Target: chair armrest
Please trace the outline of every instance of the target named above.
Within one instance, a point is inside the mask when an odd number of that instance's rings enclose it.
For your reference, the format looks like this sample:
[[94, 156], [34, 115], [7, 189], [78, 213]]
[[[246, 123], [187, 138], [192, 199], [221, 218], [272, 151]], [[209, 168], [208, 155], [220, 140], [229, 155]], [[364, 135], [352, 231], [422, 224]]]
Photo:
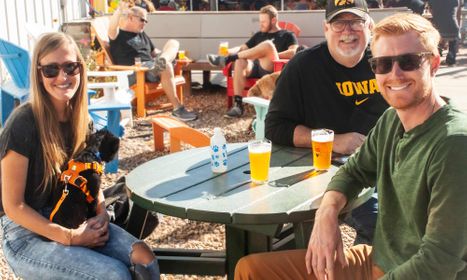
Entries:
[[242, 100], [242, 102], [254, 105], [256, 108], [256, 106], [264, 108], [268, 108], [271, 101], [264, 98], [256, 97], [244, 97]]
[[277, 72], [282, 70], [285, 65], [289, 60], [290, 59], [276, 59], [278, 60], [273, 60], [273, 70], [274, 68], [273, 72]]
[[134, 71], [130, 70], [125, 70], [123, 71], [89, 71], [87, 72], [88, 76], [99, 77], [117, 77], [117, 82], [115, 83], [88, 83], [88, 87], [91, 88], [102, 88], [107, 86], [105, 85], [108, 84], [107, 87], [116, 87], [119, 89], [129, 89], [128, 76], [134, 73]]
[[224, 67], [222, 71], [223, 71], [224, 76], [228, 77], [233, 75], [231, 75], [233, 64], [231, 62], [229, 63]]

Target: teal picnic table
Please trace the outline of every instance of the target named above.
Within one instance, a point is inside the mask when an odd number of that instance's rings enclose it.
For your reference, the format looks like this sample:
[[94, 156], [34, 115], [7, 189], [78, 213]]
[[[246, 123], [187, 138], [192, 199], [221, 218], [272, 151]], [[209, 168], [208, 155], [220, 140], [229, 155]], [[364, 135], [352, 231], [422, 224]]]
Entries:
[[[208, 148], [199, 148], [183, 151], [154, 159], [139, 166], [127, 175], [126, 180], [133, 202], [137, 205], [132, 212], [132, 217], [142, 220], [137, 225], [143, 225], [148, 210], [158, 212], [167, 215], [191, 220], [225, 224], [226, 252], [195, 250], [155, 249], [162, 273], [217, 275], [227, 275], [229, 279], [233, 279], [235, 265], [241, 257], [251, 253], [290, 248], [306, 248], [315, 213], [328, 183], [339, 167], [333, 166], [328, 171], [315, 171], [312, 166], [311, 149], [286, 147], [273, 145], [268, 184], [256, 185], [250, 181], [248, 151], [246, 142], [228, 145], [228, 171], [220, 174], [212, 173], [210, 166], [210, 154]], [[346, 207], [343, 212], [347, 212], [365, 202], [373, 194], [373, 189], [365, 189], [354, 202]], [[141, 232], [141, 227], [129, 229], [132, 232]]]

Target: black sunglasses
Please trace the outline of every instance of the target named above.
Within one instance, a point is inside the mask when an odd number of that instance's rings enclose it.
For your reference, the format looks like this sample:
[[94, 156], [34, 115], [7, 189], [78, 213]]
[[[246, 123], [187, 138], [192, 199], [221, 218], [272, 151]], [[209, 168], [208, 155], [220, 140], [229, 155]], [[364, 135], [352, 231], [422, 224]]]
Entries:
[[58, 76], [60, 72], [60, 69], [62, 69], [64, 73], [70, 76], [74, 76], [80, 73], [81, 72], [82, 64], [79, 62], [64, 62], [66, 63], [60, 64], [62, 65], [55, 63], [44, 65], [39, 65], [37, 68], [42, 71], [42, 74], [47, 78], [54, 78]]
[[139, 18], [140, 22], [145, 23], [147, 24], [148, 22], [149, 21], [141, 16], [137, 15], [132, 15], [135, 17]]
[[370, 58], [369, 61], [371, 69], [375, 74], [386, 74], [392, 71], [394, 63], [396, 60], [401, 70], [406, 71], [411, 71], [419, 69], [423, 62], [425, 58], [433, 56], [433, 53], [429, 52], [422, 52], [420, 53], [414, 53], [406, 54], [395, 56], [387, 56]]

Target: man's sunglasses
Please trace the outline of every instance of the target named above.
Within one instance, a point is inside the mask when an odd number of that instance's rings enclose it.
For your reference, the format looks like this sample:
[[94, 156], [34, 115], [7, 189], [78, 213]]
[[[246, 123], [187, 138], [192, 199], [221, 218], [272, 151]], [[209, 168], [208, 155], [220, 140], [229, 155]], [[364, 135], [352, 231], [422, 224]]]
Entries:
[[433, 53], [429, 52], [423, 52], [419, 53], [414, 53], [406, 54], [395, 56], [387, 56], [370, 58], [369, 60], [370, 66], [372, 70], [375, 74], [386, 74], [392, 71], [394, 63], [396, 60], [401, 70], [406, 71], [413, 71], [419, 69], [423, 62], [425, 58], [433, 56]]
[[44, 65], [40, 65], [37, 67], [42, 73], [46, 78], [54, 78], [58, 76], [59, 75], [61, 68], [65, 74], [69, 76], [74, 76], [80, 73], [81, 72], [82, 64], [79, 62], [67, 62], [60, 65], [60, 64], [55, 63]]
[[135, 17], [139, 18], [140, 22], [145, 23], [147, 24], [148, 22], [149, 21], [141, 16], [137, 15], [132, 15]]

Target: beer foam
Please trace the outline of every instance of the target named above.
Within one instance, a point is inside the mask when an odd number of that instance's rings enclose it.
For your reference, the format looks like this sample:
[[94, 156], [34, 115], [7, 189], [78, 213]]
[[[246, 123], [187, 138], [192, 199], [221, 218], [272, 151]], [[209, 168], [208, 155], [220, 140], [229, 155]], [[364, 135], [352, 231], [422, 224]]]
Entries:
[[252, 153], [267, 153], [271, 151], [271, 145], [269, 144], [261, 144], [263, 145], [251, 146], [249, 148], [249, 152]]
[[328, 134], [330, 135], [316, 135], [312, 136], [312, 141], [317, 142], [329, 142], [333, 141], [333, 137], [334, 138], [332, 134]]

